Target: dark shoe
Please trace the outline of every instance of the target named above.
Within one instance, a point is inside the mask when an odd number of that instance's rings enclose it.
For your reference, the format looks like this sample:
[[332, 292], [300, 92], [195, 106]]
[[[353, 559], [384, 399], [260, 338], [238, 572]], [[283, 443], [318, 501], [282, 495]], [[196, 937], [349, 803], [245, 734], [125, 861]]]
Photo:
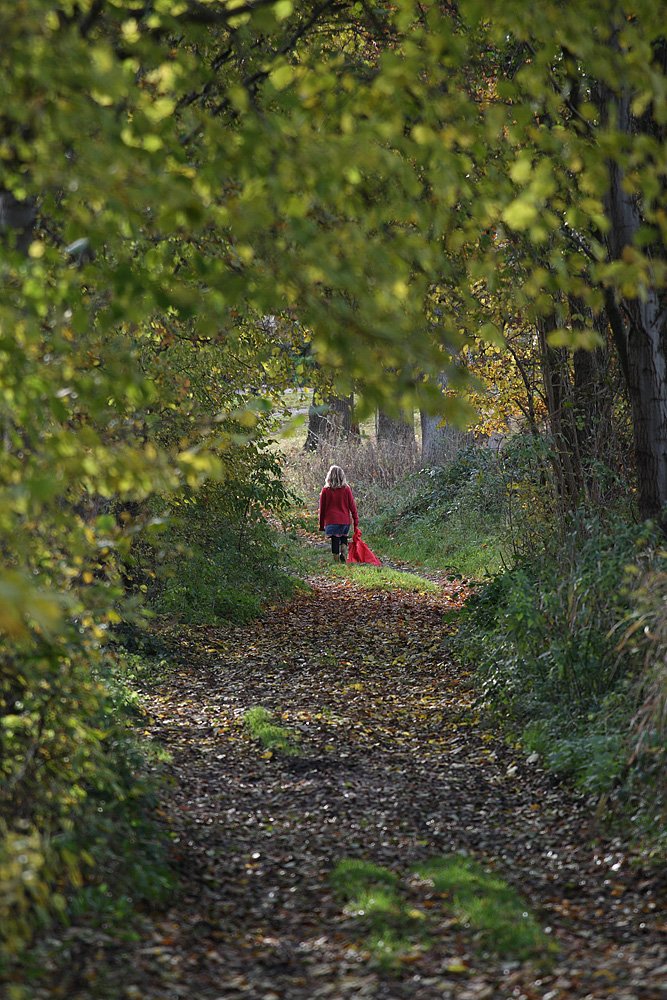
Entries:
[[339, 558], [341, 563], [346, 563], [347, 561], [345, 553], [341, 550]]

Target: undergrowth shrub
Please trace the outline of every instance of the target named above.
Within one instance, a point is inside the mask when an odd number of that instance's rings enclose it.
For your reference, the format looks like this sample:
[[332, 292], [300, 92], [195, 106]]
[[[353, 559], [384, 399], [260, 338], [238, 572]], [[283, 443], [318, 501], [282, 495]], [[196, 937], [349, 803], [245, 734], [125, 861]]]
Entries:
[[[631, 591], [631, 606], [629, 612], [617, 629], [619, 655], [628, 657], [638, 663], [641, 672], [637, 692], [637, 709], [632, 721], [628, 781], [631, 797], [639, 801], [641, 814], [638, 818], [653, 831], [658, 830], [664, 851], [665, 841], [665, 820], [667, 813], [667, 603], [664, 598], [667, 591], [667, 552], [661, 551], [661, 564], [636, 572]], [[647, 787], [653, 790], [653, 797], [648, 797], [641, 792]]]
[[385, 493], [375, 515], [369, 519], [370, 538], [389, 538], [398, 558], [473, 577], [485, 576], [499, 568], [502, 563], [502, 533], [506, 520], [507, 498], [507, 476], [502, 456], [481, 447], [470, 447], [458, 452], [451, 463], [445, 466], [428, 468], [412, 474]]
[[286, 570], [289, 560], [267, 518], [267, 512], [279, 513], [289, 506], [291, 498], [282, 481], [279, 461], [273, 453], [255, 454], [256, 465], [245, 470], [239, 466], [233, 479], [220, 483], [208, 481], [196, 492], [187, 489], [156, 502], [157, 511], [166, 519], [166, 529], [153, 541], [150, 553], [144, 546], [142, 558], [152, 581], [146, 589], [151, 606], [156, 612], [192, 622], [243, 621], [256, 617], [270, 596], [287, 595], [294, 589], [294, 580]]
[[472, 510], [475, 514], [495, 519], [501, 518], [505, 510], [507, 482], [504, 470], [505, 462], [503, 456], [482, 447], [471, 446], [458, 452], [449, 465], [422, 469], [419, 473], [419, 492], [406, 509], [414, 516], [432, 511], [436, 511], [440, 518], [449, 520], [465, 515]]
[[[460, 615], [451, 617], [458, 627], [450, 645], [459, 657], [477, 668], [482, 701], [507, 720], [512, 729], [521, 733], [526, 750], [538, 752], [555, 769], [571, 773], [583, 789], [594, 795], [617, 793], [620, 802], [633, 780], [635, 797], [653, 798], [654, 790], [636, 784], [637, 768], [630, 777], [627, 766], [632, 755], [633, 725], [639, 691], [646, 692], [645, 725], [638, 742], [643, 746], [656, 741], [664, 751], [664, 731], [654, 722], [661, 712], [664, 674], [648, 669], [648, 663], [656, 663], [655, 634], [643, 628], [647, 621], [663, 623], [662, 597], [647, 583], [667, 568], [667, 555], [661, 545], [662, 540], [653, 524], [634, 525], [621, 518], [606, 518], [581, 513], [571, 515], [568, 532], [562, 532], [558, 544], [550, 537], [538, 548], [524, 551], [513, 566], [481, 586]], [[650, 678], [660, 678], [652, 689]]]
[[44, 943], [43, 933], [56, 922], [128, 931], [138, 907], [165, 896], [172, 884], [165, 839], [158, 831], [152, 815], [157, 793], [149, 779], [146, 758], [134, 734], [136, 710], [117, 681], [118, 667], [112, 654], [80, 636], [76, 627], [58, 640], [25, 640], [0, 646], [0, 974], [0, 986], [8, 978], [16, 984], [15, 994], [21, 997], [21, 978], [41, 972]]

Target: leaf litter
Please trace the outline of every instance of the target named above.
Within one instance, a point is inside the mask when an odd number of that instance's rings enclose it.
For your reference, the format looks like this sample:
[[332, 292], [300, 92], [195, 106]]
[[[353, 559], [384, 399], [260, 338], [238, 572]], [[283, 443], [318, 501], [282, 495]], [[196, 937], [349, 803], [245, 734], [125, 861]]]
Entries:
[[[477, 711], [470, 675], [446, 655], [444, 614], [462, 603], [466, 590], [459, 581], [444, 581], [435, 593], [375, 592], [357, 588], [352, 575], [310, 577], [311, 592], [267, 610], [262, 620], [241, 628], [171, 627], [163, 636], [171, 648], [171, 667], [142, 693], [150, 738], [169, 751], [169, 760], [154, 766], [171, 777], [158, 813], [170, 836], [180, 887], [165, 912], [147, 915], [140, 942], [119, 948], [101, 943], [85, 977], [93, 995], [97, 968], [119, 996], [147, 1000], [301, 1000], [354, 997], [471, 1000], [656, 1000], [667, 995], [666, 878], [617, 840], [593, 839], [591, 804], [496, 735]], [[557, 947], [555, 959], [523, 961], [480, 951], [473, 932], [455, 917], [446, 897], [409, 874], [435, 857], [458, 853], [484, 864], [517, 889]], [[378, 967], [354, 920], [332, 888], [330, 876], [337, 863], [355, 857], [387, 869], [401, 879], [413, 913], [426, 914], [430, 923], [429, 945], [410, 948], [389, 967]], [[243, 719], [252, 706], [261, 706], [298, 741], [299, 755], [287, 755], [254, 739]]]

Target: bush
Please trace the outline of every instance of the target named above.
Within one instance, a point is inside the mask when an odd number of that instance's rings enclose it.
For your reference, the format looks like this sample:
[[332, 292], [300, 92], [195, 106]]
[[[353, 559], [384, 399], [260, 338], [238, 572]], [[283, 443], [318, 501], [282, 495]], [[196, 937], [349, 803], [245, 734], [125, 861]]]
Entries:
[[[638, 803], [639, 813], [636, 819], [652, 831], [664, 831], [658, 835], [665, 839], [665, 819], [667, 815], [667, 606], [664, 599], [667, 588], [667, 552], [660, 551], [662, 565], [648, 567], [631, 575], [629, 612], [616, 630], [618, 655], [627, 657], [636, 663], [641, 672], [637, 692], [637, 710], [632, 721], [628, 782], [630, 798]], [[647, 788], [652, 790], [651, 796], [644, 793]]]
[[147, 770], [144, 756], [132, 733], [132, 706], [116, 682], [116, 661], [73, 629], [60, 643], [28, 640], [0, 650], [3, 661], [0, 730], [0, 976], [28, 965], [27, 952], [34, 957], [36, 937], [54, 921], [123, 924], [142, 902], [155, 899], [171, 885], [164, 844], [151, 817], [156, 794], [145, 776]]
[[[632, 754], [633, 724], [639, 690], [646, 696], [639, 746], [664, 744], [664, 728], [656, 727], [656, 715], [663, 719], [664, 677], [659, 667], [646, 673], [649, 662], [655, 662], [657, 633], [664, 637], [664, 613], [660, 588], [648, 582], [663, 577], [667, 557], [654, 524], [630, 525], [620, 517], [605, 520], [581, 513], [570, 516], [570, 528], [559, 544], [546, 544], [523, 557], [512, 567], [480, 587], [461, 614], [451, 616], [451, 623], [458, 625], [450, 646], [461, 658], [477, 667], [481, 700], [507, 719], [512, 729], [521, 734], [525, 748], [540, 753], [551, 767], [572, 774], [583, 789], [595, 795], [617, 791], [621, 782], [636, 782], [637, 769], [630, 776], [627, 766]], [[653, 795], [644, 788], [640, 795]]]
[[257, 455], [258, 466], [246, 470], [238, 468], [236, 478], [221, 484], [208, 481], [197, 493], [187, 490], [163, 499], [158, 509], [168, 525], [149, 547], [144, 543], [139, 558], [144, 576], [153, 580], [147, 590], [150, 603], [156, 612], [194, 623], [221, 621], [243, 622], [260, 614], [263, 604], [273, 596], [291, 594], [296, 583], [287, 571], [289, 559], [267, 517], [269, 511], [282, 511], [290, 504], [291, 496], [282, 484], [280, 464], [274, 454]]

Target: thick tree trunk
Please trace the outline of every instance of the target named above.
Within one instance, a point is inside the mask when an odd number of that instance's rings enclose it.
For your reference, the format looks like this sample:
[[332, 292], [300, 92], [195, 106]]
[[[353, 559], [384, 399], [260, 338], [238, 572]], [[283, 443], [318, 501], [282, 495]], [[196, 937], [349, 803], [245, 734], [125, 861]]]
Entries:
[[333, 441], [348, 437], [352, 431], [353, 396], [345, 397], [328, 396], [321, 406], [316, 405], [316, 392], [313, 391], [313, 401], [309, 409], [308, 431], [304, 449], [310, 451], [316, 450], [320, 442], [327, 441]]
[[560, 498], [566, 508], [575, 508], [584, 484], [574, 420], [572, 394], [565, 350], [551, 347], [547, 338], [550, 331], [557, 327], [554, 315], [538, 321], [537, 328], [540, 344], [541, 361], [549, 421], [557, 453], [553, 463]]
[[[460, 448], [464, 447], [469, 437], [467, 433], [442, 422], [442, 414], [430, 414], [420, 409], [420, 418], [422, 442], [421, 453], [421, 463], [422, 467], [440, 466], [451, 462]], [[440, 386], [443, 392], [447, 384], [447, 378], [443, 372], [438, 379]]]
[[[601, 424], [608, 414], [610, 393], [608, 386], [608, 359], [606, 347], [599, 347], [592, 350], [576, 350], [573, 355], [573, 412], [574, 426], [580, 454], [584, 464], [597, 456], [597, 447], [600, 437]], [[569, 301], [572, 328], [583, 327], [586, 319], [605, 337], [607, 332], [607, 321], [603, 313], [597, 321], [588, 307], [580, 299], [570, 296]]]
[[441, 426], [441, 417], [428, 414], [420, 410], [420, 416], [422, 436], [421, 463], [422, 467], [441, 466], [452, 462], [458, 451], [466, 446], [473, 436], [459, 429], [446, 424]]
[[444, 434], [445, 427], [440, 426], [442, 419], [440, 415], [433, 415], [420, 410], [420, 417], [422, 444], [421, 453], [421, 467], [428, 467], [442, 465], [446, 459], [446, 440]]
[[[667, 312], [656, 287], [643, 288], [643, 295], [629, 299], [608, 296], [608, 309], [622, 358], [625, 353], [626, 374], [633, 419], [633, 430], [638, 483], [639, 510], [642, 517], [656, 519], [667, 529], [667, 522], [664, 514], [667, 497]], [[609, 256], [613, 260], [621, 260], [627, 248], [632, 247], [636, 234], [642, 223], [640, 204], [618, 163], [608, 161], [610, 184], [604, 198], [605, 212], [610, 225], [606, 237]], [[606, 89], [599, 94], [606, 110], [615, 109], [616, 128], [630, 135], [637, 128], [631, 112], [631, 97], [626, 94], [618, 95]]]
[[667, 500], [667, 392], [665, 348], [666, 329], [656, 290], [649, 290], [646, 301], [633, 300], [624, 303], [624, 311], [627, 315], [629, 378], [628, 386], [633, 418], [633, 431], [637, 471], [640, 513], [642, 517], [657, 519], [667, 528], [664, 511]]
[[414, 450], [416, 446], [414, 427], [414, 420], [396, 420], [381, 410], [376, 414], [376, 436], [378, 443], [387, 443], [395, 446]]

